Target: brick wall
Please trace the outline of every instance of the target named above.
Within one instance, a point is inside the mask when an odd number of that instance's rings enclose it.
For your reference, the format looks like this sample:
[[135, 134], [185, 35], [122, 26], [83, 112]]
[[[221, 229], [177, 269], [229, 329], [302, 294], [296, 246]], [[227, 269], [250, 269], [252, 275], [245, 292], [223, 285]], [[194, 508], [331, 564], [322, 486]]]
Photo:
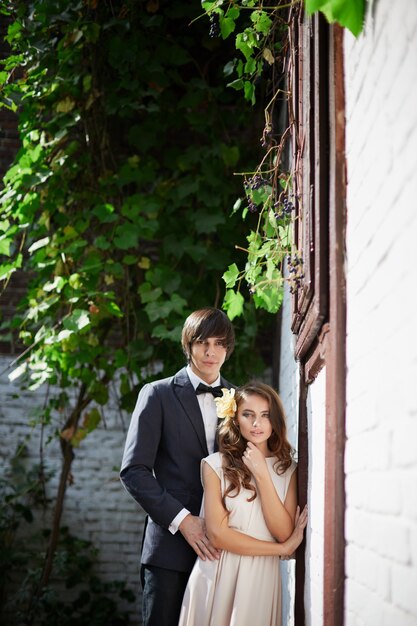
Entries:
[[[72, 466], [73, 484], [67, 488], [62, 526], [68, 526], [75, 536], [92, 541], [99, 552], [95, 573], [105, 581], [124, 580], [138, 597], [136, 604], [121, 604], [122, 608], [129, 611], [132, 616], [131, 625], [139, 625], [139, 557], [144, 515], [119, 482], [118, 475], [128, 423], [131, 416], [120, 414], [113, 400], [105, 409], [105, 420], [75, 451], [75, 459]], [[3, 468], [7, 466], [8, 460], [19, 444], [26, 440], [29, 452], [28, 464], [39, 462], [40, 435], [38, 429], [32, 430], [28, 424], [44, 401], [44, 391], [20, 393], [17, 387], [9, 383], [7, 376], [4, 372], [0, 378], [0, 461]], [[54, 471], [54, 475], [48, 484], [48, 495], [52, 497], [56, 494], [56, 487], [59, 479], [60, 461], [59, 443], [54, 442], [46, 446], [45, 458], [48, 470]], [[50, 513], [36, 521], [38, 526], [50, 527]], [[0, 371], [4, 370], [11, 358], [2, 356], [0, 360]]]
[[323, 623], [323, 584], [324, 562], [324, 509], [325, 445], [326, 395], [326, 368], [322, 368], [313, 384], [308, 387], [307, 404], [307, 424], [309, 453], [308, 466], [308, 500], [309, 520], [306, 532], [306, 564], [304, 598], [306, 626], [315, 626]]
[[[285, 287], [284, 298], [281, 312], [282, 316], [280, 356], [279, 392], [286, 412], [288, 437], [292, 446], [297, 450], [298, 438], [298, 402], [299, 368], [293, 357], [294, 353], [295, 338], [291, 331], [291, 300], [288, 287]], [[283, 593], [282, 598], [282, 624], [286, 626], [292, 626], [294, 622], [295, 573], [295, 562], [291, 561], [280, 561]]]
[[348, 218], [347, 241], [347, 432], [346, 455], [346, 584], [345, 625], [408, 626], [417, 624], [417, 399], [415, 391], [417, 378], [416, 301], [417, 269], [417, 6], [415, 2], [380, 0], [371, 4], [364, 34], [355, 40], [349, 33], [345, 33], [345, 56], [348, 182], [347, 199]]

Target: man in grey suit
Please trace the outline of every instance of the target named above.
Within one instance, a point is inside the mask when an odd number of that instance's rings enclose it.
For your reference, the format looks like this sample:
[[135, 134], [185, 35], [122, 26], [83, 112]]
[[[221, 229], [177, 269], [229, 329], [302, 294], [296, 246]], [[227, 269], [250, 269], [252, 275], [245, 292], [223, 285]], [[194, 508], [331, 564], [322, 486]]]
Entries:
[[221, 395], [221, 388], [233, 386], [220, 375], [220, 369], [234, 349], [234, 330], [227, 316], [217, 308], [205, 308], [194, 312], [186, 319], [182, 333], [182, 345], [188, 364], [172, 377], [145, 385], [140, 392], [127, 435], [120, 477], [125, 488], [147, 513], [147, 523], [144, 534], [141, 558], [141, 577], [143, 589], [142, 617], [144, 626], [177, 626], [183, 594], [196, 557], [212, 559], [219, 558], [219, 553], [210, 543], [205, 533], [204, 521], [199, 515], [202, 498], [200, 471], [201, 459], [216, 450], [216, 434], [217, 418], [214, 397]]

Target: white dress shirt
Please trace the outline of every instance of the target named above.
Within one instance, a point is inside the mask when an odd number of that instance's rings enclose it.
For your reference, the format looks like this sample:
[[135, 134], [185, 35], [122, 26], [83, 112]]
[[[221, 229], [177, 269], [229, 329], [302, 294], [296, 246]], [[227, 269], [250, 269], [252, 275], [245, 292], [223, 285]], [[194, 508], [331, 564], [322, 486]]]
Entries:
[[[216, 405], [214, 401], [214, 396], [210, 393], [197, 394], [197, 399], [199, 404], [203, 419], [205, 431], [207, 446], [209, 454], [213, 453], [217, 426], [217, 419]], [[175, 534], [184, 518], [189, 514], [188, 510], [184, 508], [177, 515], [171, 523], [169, 529], [172, 534]], [[194, 373], [189, 365], [187, 367], [187, 373], [195, 390], [201, 382], [206, 385], [208, 384], [201, 379]], [[220, 386], [220, 374], [218, 377], [210, 386]]]

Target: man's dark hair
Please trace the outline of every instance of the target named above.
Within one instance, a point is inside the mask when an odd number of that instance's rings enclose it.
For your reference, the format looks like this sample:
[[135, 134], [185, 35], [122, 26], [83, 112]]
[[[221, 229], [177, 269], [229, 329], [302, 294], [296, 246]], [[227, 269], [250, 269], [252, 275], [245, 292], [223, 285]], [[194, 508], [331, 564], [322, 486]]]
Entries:
[[234, 349], [235, 341], [234, 329], [227, 315], [222, 311], [213, 307], [208, 307], [192, 312], [185, 321], [182, 332], [182, 346], [188, 362], [191, 360], [191, 347], [193, 343], [198, 340], [204, 340], [210, 337], [216, 337], [223, 340], [226, 348], [226, 359], [230, 356]]

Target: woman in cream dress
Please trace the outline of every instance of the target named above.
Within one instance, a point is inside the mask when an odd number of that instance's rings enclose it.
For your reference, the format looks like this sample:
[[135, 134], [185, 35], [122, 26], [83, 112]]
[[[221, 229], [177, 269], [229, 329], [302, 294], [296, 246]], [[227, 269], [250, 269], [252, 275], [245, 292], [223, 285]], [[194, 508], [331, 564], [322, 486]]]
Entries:
[[179, 626], [281, 626], [281, 588], [279, 558], [289, 557], [301, 543], [307, 519], [306, 508], [300, 515], [296, 500], [296, 466], [292, 458], [292, 451], [286, 435], [285, 416], [278, 394], [268, 385], [256, 382], [246, 385], [235, 392], [226, 390], [218, 401], [218, 416], [224, 418], [219, 433], [219, 451], [202, 460], [202, 478], [205, 489], [202, 514], [206, 519], [207, 536], [215, 547], [222, 550], [220, 559], [213, 561], [198, 559], [192, 572], [184, 595]]

